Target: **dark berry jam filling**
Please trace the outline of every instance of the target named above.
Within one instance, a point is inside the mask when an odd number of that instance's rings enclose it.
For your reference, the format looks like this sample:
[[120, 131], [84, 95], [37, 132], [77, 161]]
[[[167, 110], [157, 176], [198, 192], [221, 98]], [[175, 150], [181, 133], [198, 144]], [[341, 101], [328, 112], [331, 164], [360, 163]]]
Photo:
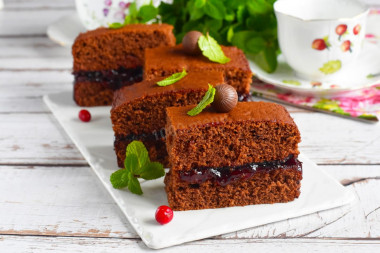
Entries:
[[75, 78], [75, 82], [87, 82], [85, 81], [94, 82], [105, 83], [109, 89], [110, 88], [116, 90], [124, 86], [131, 85], [138, 82], [142, 81], [143, 69], [142, 67], [130, 68], [126, 68], [120, 67], [119, 69], [115, 70], [88, 71], [84, 71], [74, 72], [73, 74]]
[[275, 161], [259, 163], [253, 163], [240, 166], [232, 167], [208, 168], [196, 168], [186, 171], [181, 171], [179, 172], [181, 180], [193, 185], [202, 183], [208, 180], [215, 181], [218, 185], [225, 186], [236, 181], [240, 181], [247, 180], [252, 177], [255, 173], [262, 172], [269, 172], [276, 169], [295, 169], [302, 172], [302, 163], [296, 158], [292, 155], [291, 155], [282, 161]]
[[159, 130], [151, 133], [145, 133], [137, 135], [133, 134], [128, 135], [123, 137], [116, 137], [120, 140], [132, 141], [135, 140], [156, 141], [162, 139], [164, 139], [166, 135], [165, 133], [165, 129], [163, 128]]

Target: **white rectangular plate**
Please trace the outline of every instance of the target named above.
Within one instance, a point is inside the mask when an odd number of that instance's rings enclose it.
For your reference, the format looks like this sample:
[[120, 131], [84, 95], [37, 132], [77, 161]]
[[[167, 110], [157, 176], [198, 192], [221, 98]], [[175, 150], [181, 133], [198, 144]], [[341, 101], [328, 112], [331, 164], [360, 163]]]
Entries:
[[113, 142], [114, 138], [110, 120], [110, 107], [96, 107], [88, 108], [92, 116], [92, 120], [87, 123], [81, 122], [78, 118], [79, 107], [72, 101], [72, 92], [62, 92], [62, 93], [45, 96], [44, 100], [67, 133], [75, 143], [98, 177], [144, 242], [148, 247], [157, 249], [239, 230], [308, 214], [348, 204], [355, 199], [354, 195], [331, 177], [327, 175], [305, 156], [300, 154], [299, 158], [303, 163], [303, 177], [300, 197], [293, 202], [287, 203], [272, 204], [190, 211], [179, 211], [174, 213], [174, 218], [169, 224], [162, 226], [155, 221], [155, 211], [158, 206], [168, 204], [164, 187], [163, 178], [151, 181], [142, 181], [141, 185], [144, 193], [142, 196], [135, 195], [126, 190], [117, 190], [112, 187], [109, 180], [110, 175], [117, 169], [116, 157], [113, 148]]

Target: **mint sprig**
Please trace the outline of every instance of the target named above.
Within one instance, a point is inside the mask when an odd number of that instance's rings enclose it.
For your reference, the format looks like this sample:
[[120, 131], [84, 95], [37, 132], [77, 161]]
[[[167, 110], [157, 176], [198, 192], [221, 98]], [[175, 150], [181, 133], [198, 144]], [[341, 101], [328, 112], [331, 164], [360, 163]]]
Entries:
[[125, 26], [129, 24], [145, 23], [149, 21], [154, 20], [157, 18], [158, 12], [158, 8], [154, 7], [154, 6], [151, 1], [151, 3], [147, 5], [143, 5], [140, 9], [137, 9], [137, 6], [135, 2], [132, 2], [129, 7], [128, 9], [130, 14], [126, 15], [125, 19], [123, 23], [117, 23], [119, 22], [109, 24], [109, 28], [113, 29], [117, 29]]
[[124, 169], [121, 169], [111, 174], [110, 179], [112, 186], [116, 189], [128, 188], [132, 193], [140, 195], [143, 194], [138, 178], [142, 178], [146, 180], [151, 180], [159, 178], [165, 175], [165, 172], [162, 164], [157, 162], [151, 162], [149, 158], [147, 149], [142, 142], [138, 141], [133, 141], [127, 146], [126, 153], [126, 157], [124, 163]]
[[230, 58], [226, 57], [221, 47], [214, 38], [212, 38], [207, 32], [206, 36], [204, 35], [200, 36], [198, 40], [198, 45], [203, 55], [209, 59], [211, 61], [223, 64], [230, 62]]
[[209, 89], [208, 90], [205, 94], [201, 101], [200, 101], [198, 105], [186, 113], [190, 116], [194, 116], [197, 115], [201, 112], [202, 112], [205, 107], [213, 102], [216, 90], [212, 85], [208, 84], [209, 85]]
[[158, 82], [157, 83], [158, 86], [167, 86], [175, 83], [180, 80], [188, 74], [184, 68], [182, 72], [175, 73], [168, 77]]
[[[157, 9], [150, 3], [149, 11], [139, 11], [133, 3], [129, 6], [129, 15], [127, 15], [124, 24], [112, 24], [111, 27], [118, 28], [131, 23], [144, 23], [144, 19], [156, 23], [160, 22], [170, 24], [174, 26], [174, 31], [177, 41], [182, 41], [183, 36], [188, 32], [192, 30], [196, 30], [205, 33], [209, 32], [212, 37], [222, 45], [233, 45], [239, 48], [250, 58], [264, 70], [270, 73], [276, 70], [277, 64], [277, 57], [280, 52], [277, 36], [277, 23], [273, 7], [275, 0], [257, 0], [253, 1], [239, 0], [186, 0], [173, 0], [172, 3], [161, 2]], [[154, 15], [157, 11], [158, 15]]]

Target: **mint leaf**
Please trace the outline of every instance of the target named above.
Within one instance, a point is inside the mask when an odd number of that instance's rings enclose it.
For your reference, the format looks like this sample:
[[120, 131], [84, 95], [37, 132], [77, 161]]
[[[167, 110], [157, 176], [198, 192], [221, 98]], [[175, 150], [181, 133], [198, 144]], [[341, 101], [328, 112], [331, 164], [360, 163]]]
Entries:
[[147, 180], [151, 180], [159, 178], [165, 175], [165, 172], [162, 164], [157, 162], [150, 162], [152, 163], [145, 164], [143, 168], [142, 166], [140, 173], [140, 177]]
[[114, 23], [108, 24], [109, 26], [109, 28], [114, 29], [118, 29], [124, 26], [124, 24], [116, 22]]
[[137, 16], [138, 17], [140, 22], [145, 23], [157, 17], [158, 13], [158, 9], [151, 4], [150, 5], [146, 5], [142, 6], [139, 10], [139, 12]]
[[203, 35], [199, 37], [198, 41], [198, 45], [203, 55], [209, 59], [210, 61], [217, 62], [223, 64], [230, 62], [230, 58], [226, 57], [222, 49], [215, 39], [214, 39], [208, 34], [205, 36]]
[[173, 84], [178, 81], [180, 80], [188, 74], [184, 68], [183, 71], [178, 73], [173, 74], [170, 76], [158, 82], [157, 83], [158, 86], [167, 86]]
[[215, 19], [220, 20], [224, 19], [226, 12], [225, 6], [223, 4], [220, 0], [209, 0], [205, 3], [204, 7], [204, 11], [206, 14], [207, 15]]
[[138, 167], [142, 167], [145, 163], [150, 162], [147, 149], [141, 141], [133, 141], [127, 146], [126, 153], [126, 157], [127, 159], [129, 155], [132, 154], [136, 155], [138, 162]]
[[208, 84], [209, 85], [209, 89], [208, 90], [205, 94], [201, 101], [200, 101], [198, 105], [186, 113], [190, 116], [194, 116], [200, 113], [205, 107], [213, 102], [215, 94], [215, 89], [212, 85]]
[[135, 194], [142, 195], [143, 193], [141, 188], [140, 183], [136, 177], [131, 173], [129, 174], [128, 175], [128, 188], [131, 192]]
[[127, 155], [125, 160], [124, 163], [125, 168], [128, 172], [133, 173], [138, 170], [139, 166], [139, 162], [136, 154], [131, 153]]
[[195, 0], [195, 2], [194, 6], [197, 8], [201, 8], [205, 5], [206, 1], [207, 0]]
[[157, 162], [150, 162], [147, 149], [141, 141], [133, 141], [127, 146], [126, 151], [126, 157], [124, 161], [125, 168], [117, 171], [113, 173], [110, 177], [111, 184], [114, 188], [119, 189], [127, 187], [132, 193], [140, 195], [143, 194], [140, 184], [137, 178], [142, 178], [146, 180], [156, 179], [165, 175], [165, 172], [163, 168], [163, 165]]
[[111, 174], [110, 179], [111, 183], [114, 188], [119, 189], [124, 188], [128, 186], [128, 179], [124, 176], [128, 174], [127, 170], [124, 169], [120, 169]]

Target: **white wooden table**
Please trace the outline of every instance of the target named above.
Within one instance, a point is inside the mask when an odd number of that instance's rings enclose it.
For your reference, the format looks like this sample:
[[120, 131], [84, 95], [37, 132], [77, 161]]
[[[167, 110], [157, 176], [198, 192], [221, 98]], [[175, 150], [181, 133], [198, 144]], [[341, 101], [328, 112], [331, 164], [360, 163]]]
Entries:
[[[42, 95], [71, 88], [73, 79], [71, 74], [72, 60], [69, 49], [63, 48], [48, 39], [45, 34], [47, 25], [64, 15], [74, 12], [74, 0], [63, 0], [5, 0], [5, 9], [0, 12], [0, 252], [134, 252], [149, 251], [136, 234], [115, 203], [107, 193], [77, 149], [42, 102]], [[380, 252], [380, 124], [368, 124], [299, 109], [288, 107], [302, 134], [301, 151], [356, 194], [358, 200], [352, 208], [331, 210], [186, 244], [162, 250], [166, 252], [234, 252], [238, 251], [261, 252], [290, 252], [317, 251], [324, 252]]]

